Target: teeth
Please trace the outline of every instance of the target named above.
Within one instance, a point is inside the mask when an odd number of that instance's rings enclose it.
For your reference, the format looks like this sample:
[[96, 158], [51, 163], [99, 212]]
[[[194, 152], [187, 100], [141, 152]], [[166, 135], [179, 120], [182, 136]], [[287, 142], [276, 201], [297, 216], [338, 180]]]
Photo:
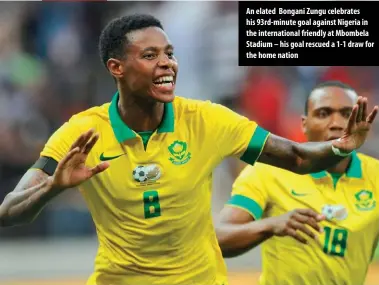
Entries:
[[173, 76], [163, 76], [154, 81], [155, 82], [157, 83], [162, 82], [173, 82]]
[[169, 83], [157, 83], [158, 86], [169, 87], [173, 85], [173, 83], [171, 82]]

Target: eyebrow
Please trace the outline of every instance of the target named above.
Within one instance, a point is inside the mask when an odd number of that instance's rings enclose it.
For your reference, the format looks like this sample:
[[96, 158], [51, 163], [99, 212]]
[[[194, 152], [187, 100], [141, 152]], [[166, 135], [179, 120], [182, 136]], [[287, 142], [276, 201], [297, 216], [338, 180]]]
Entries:
[[[153, 47], [148, 47], [144, 49], [143, 48], [143, 52], [150, 51], [156, 51], [160, 49], [157, 47], [155, 47], [151, 46]], [[169, 44], [164, 48], [165, 50], [170, 49], [174, 49], [174, 46], [172, 44]]]
[[337, 111], [341, 112], [346, 111], [350, 111], [354, 108], [352, 107], [343, 107], [339, 109], [335, 109], [327, 106], [323, 106], [313, 110], [313, 112], [321, 111], [322, 110], [333, 111]]

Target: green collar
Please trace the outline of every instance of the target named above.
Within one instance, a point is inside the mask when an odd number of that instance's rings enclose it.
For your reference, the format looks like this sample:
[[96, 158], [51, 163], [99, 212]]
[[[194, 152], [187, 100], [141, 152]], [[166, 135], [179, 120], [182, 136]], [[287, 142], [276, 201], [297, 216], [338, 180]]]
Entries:
[[[119, 94], [120, 93], [116, 92], [109, 107], [109, 116], [112, 128], [117, 139], [120, 144], [126, 140], [132, 139], [136, 137], [136, 133], [127, 126], [122, 120], [119, 114], [118, 109], [118, 104]], [[165, 133], [174, 131], [174, 112], [172, 103], [165, 103], [164, 108], [164, 113], [162, 121], [158, 128], [157, 133]]]
[[[351, 155], [352, 160], [351, 161], [350, 165], [346, 172], [346, 177], [353, 178], [362, 178], [362, 174], [361, 161], [358, 156], [356, 152], [357, 151], [353, 151]], [[313, 178], [318, 179], [322, 178], [327, 177], [327, 171], [320, 171], [322, 172], [312, 173], [310, 174]]]

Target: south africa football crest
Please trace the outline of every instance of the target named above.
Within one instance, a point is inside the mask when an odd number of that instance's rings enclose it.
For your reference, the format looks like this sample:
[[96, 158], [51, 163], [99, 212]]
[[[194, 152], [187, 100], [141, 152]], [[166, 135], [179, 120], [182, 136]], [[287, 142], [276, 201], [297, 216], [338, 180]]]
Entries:
[[356, 200], [355, 203], [356, 208], [361, 211], [369, 211], [375, 208], [376, 206], [376, 201], [372, 191], [368, 190], [361, 190], [354, 195]]
[[346, 219], [348, 215], [347, 209], [342, 205], [331, 205], [327, 204], [323, 206], [322, 209], [321, 213], [326, 217], [326, 219], [330, 221], [335, 220], [341, 221]]
[[154, 182], [158, 180], [161, 176], [162, 175], [161, 170], [158, 165], [154, 164], [149, 164], [151, 165], [146, 165], [144, 166], [140, 165], [136, 167], [135, 168], [132, 173], [133, 178], [136, 182], [145, 183]]
[[188, 150], [187, 143], [182, 141], [177, 140], [172, 143], [168, 148], [169, 152], [170, 152], [171, 156], [169, 159], [173, 164], [177, 165], [181, 165], [187, 163], [191, 158], [191, 154]]

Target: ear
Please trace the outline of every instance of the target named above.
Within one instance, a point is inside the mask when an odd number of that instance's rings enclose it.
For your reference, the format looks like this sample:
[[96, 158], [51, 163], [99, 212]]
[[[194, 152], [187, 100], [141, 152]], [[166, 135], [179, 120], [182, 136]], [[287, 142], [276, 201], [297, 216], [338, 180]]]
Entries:
[[107, 67], [109, 71], [112, 75], [113, 77], [118, 78], [122, 77], [124, 72], [124, 67], [121, 61], [117, 59], [111, 58], [107, 61]]
[[307, 130], [307, 116], [303, 115], [302, 116], [301, 118], [302, 122], [302, 128], [303, 134], [305, 134], [306, 136]]

